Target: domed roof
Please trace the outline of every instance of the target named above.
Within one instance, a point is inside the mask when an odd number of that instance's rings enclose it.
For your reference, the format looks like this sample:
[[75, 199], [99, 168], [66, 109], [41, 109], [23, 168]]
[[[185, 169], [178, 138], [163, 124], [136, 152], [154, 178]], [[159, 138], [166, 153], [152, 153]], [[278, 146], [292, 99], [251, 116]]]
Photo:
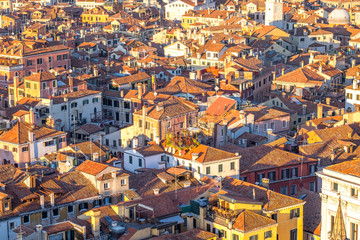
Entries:
[[339, 24], [343, 25], [350, 24], [350, 16], [348, 12], [344, 9], [334, 9], [329, 15], [328, 20], [329, 24]]

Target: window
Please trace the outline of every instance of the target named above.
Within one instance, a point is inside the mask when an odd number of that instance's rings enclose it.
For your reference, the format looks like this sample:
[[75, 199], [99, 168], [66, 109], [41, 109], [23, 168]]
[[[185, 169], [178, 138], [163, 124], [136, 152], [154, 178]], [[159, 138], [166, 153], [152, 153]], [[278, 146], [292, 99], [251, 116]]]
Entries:
[[109, 183], [104, 183], [104, 187], [105, 191], [107, 189], [109, 189]]
[[353, 97], [352, 93], [347, 93], [347, 97], [348, 99], [352, 99]]
[[315, 192], [315, 182], [310, 182], [309, 185], [309, 190]]
[[292, 178], [297, 177], [298, 177], [298, 168], [296, 167], [297, 168], [292, 168], [291, 171], [291, 177], [294, 177]]
[[296, 185], [292, 185], [290, 188], [290, 193], [292, 196], [296, 194]]
[[211, 171], [210, 167], [206, 167], [206, 174], [210, 174], [211, 172]]
[[24, 152], [28, 151], [28, 147], [22, 147], [22, 152]]
[[57, 61], [61, 61], [61, 57], [63, 57], [61, 55], [57, 55]]
[[266, 231], [264, 234], [264, 239], [271, 238], [272, 236], [272, 231], [270, 230], [271, 231]]
[[71, 103], [71, 108], [76, 108], [77, 107], [77, 103], [76, 102], [72, 102], [74, 103]]
[[354, 188], [351, 188], [351, 196], [354, 197], [358, 197], [358, 190]]
[[12, 152], [18, 153], [17, 152], [17, 148], [12, 148]]
[[271, 181], [275, 181], [276, 179], [276, 172], [274, 171], [270, 171], [272, 172], [268, 172], [268, 179]]
[[231, 162], [230, 165], [230, 169], [233, 170], [235, 169], [235, 162]]
[[290, 210], [290, 219], [299, 217], [300, 215], [300, 208], [298, 208]]
[[254, 236], [250, 236], [249, 240], [258, 240], [258, 235], [252, 235]]
[[126, 185], [126, 179], [121, 179], [121, 184], [122, 186]]
[[54, 141], [52, 140], [50, 141], [44, 142], [44, 145], [45, 147], [54, 145]]
[[276, 213], [271, 215], [271, 219], [275, 220], [276, 222], [277, 220], [277, 214]]
[[67, 106], [66, 105], [62, 105], [61, 107], [61, 111], [65, 111], [67, 108]]
[[67, 209], [68, 213], [72, 213], [74, 210], [74, 209], [73, 205], [70, 205], [70, 207], [69, 205]]
[[223, 166], [224, 165], [220, 164], [218, 166], [218, 172], [222, 172], [223, 170]]
[[333, 183], [332, 186], [332, 190], [334, 191], [338, 191], [338, 183]]
[[28, 215], [24, 215], [23, 218], [23, 222], [24, 224], [29, 223], [30, 223], [30, 216]]
[[93, 98], [92, 101], [93, 103], [98, 102], [98, 98]]
[[47, 219], [48, 217], [48, 212], [47, 211], [43, 211], [42, 214], [42, 219]]
[[292, 231], [291, 229], [290, 236], [290, 240], [297, 240], [297, 229], [293, 229]]
[[350, 236], [350, 240], [357, 240], [358, 238], [358, 224], [352, 223], [351, 222]]
[[124, 101], [124, 108], [126, 109], [130, 109], [130, 102]]
[[87, 100], [83, 100], [83, 105], [89, 104], [89, 100], [85, 99]]
[[132, 156], [129, 156], [129, 163], [132, 164], [133, 162]]
[[85, 210], [88, 209], [88, 203], [84, 202], [86, 203], [81, 203], [80, 202], [79, 207], [80, 212], [81, 210]]
[[150, 130], [150, 122], [146, 121], [145, 124], [145, 128], [148, 130]]
[[309, 174], [312, 174], [316, 172], [316, 165], [310, 165], [309, 168]]
[[263, 178], [265, 178], [265, 173], [258, 173], [257, 177], [257, 181], [261, 183]]
[[200, 173], [200, 166], [197, 167], [197, 172]]
[[142, 120], [139, 120], [139, 126], [141, 129], [142, 125]]
[[142, 167], [142, 158], [141, 160], [139, 157], [138, 162], [139, 167]]
[[43, 64], [43, 59], [42, 58], [38, 58], [37, 60], [37, 64]]
[[[232, 235], [232, 240], [239, 240], [239, 236], [235, 234]], [[209, 230], [209, 232], [210, 232], [210, 231]]]
[[281, 179], [285, 179], [289, 178], [289, 169], [282, 169], [281, 172]]
[[282, 186], [281, 189], [281, 194], [286, 195], [287, 195], [287, 186]]
[[262, 131], [266, 132], [268, 128], [268, 126], [265, 122], [264, 126], [264, 130]]
[[14, 229], [16, 225], [15, 222], [10, 222], [10, 229], [13, 230]]
[[59, 216], [59, 210], [60, 209], [57, 208], [53, 209], [53, 216]]
[[270, 129], [271, 128], [273, 130], [275, 130], [275, 123], [273, 122], [272, 121]]
[[27, 60], [27, 66], [32, 66], [32, 60]]

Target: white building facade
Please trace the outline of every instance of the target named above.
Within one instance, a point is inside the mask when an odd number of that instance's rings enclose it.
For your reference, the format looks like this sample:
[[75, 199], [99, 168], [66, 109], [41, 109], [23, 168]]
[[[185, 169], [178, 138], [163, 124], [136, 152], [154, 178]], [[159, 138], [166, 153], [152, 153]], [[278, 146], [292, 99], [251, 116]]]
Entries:
[[266, 0], [265, 5], [265, 25], [275, 26], [280, 29], [284, 28], [283, 27], [283, 0]]
[[[328, 167], [317, 173], [318, 177], [321, 178], [322, 184], [321, 193], [320, 193], [322, 201], [321, 206], [321, 239], [326, 240], [333, 234], [332, 229], [338, 226], [336, 219], [343, 219], [345, 229], [346, 239], [355, 240], [360, 239], [359, 229], [360, 221], [360, 200], [358, 194], [360, 187], [360, 174], [348, 174], [348, 170], [349, 164], [359, 164], [359, 160], [354, 160], [352, 161], [342, 163]], [[341, 208], [342, 212], [339, 217], [339, 207]]]

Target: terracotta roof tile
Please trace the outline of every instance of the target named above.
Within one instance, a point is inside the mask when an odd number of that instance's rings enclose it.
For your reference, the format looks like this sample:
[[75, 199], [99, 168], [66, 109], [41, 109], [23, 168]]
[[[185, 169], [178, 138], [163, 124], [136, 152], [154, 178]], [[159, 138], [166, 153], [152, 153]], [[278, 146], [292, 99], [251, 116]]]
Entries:
[[237, 217], [233, 225], [234, 228], [243, 232], [248, 232], [258, 228], [262, 228], [277, 224], [276, 223], [276, 221], [267, 217], [261, 215], [248, 210], [243, 210]]

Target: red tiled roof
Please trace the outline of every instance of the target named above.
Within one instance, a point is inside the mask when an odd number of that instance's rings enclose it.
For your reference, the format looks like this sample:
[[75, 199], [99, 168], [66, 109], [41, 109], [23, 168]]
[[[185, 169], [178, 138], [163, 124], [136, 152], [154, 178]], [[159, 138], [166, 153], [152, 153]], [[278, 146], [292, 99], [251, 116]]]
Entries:
[[79, 171], [92, 175], [96, 175], [100, 173], [108, 167], [108, 165], [103, 164], [96, 162], [88, 160], [86, 160], [86, 161], [82, 163], [77, 167], [76, 168], [77, 171]]
[[216, 99], [214, 103], [213, 103], [207, 108], [206, 113], [207, 114], [221, 116], [225, 114], [227, 112], [235, 105], [236, 105], [236, 100], [227, 98], [225, 97], [220, 97]]

